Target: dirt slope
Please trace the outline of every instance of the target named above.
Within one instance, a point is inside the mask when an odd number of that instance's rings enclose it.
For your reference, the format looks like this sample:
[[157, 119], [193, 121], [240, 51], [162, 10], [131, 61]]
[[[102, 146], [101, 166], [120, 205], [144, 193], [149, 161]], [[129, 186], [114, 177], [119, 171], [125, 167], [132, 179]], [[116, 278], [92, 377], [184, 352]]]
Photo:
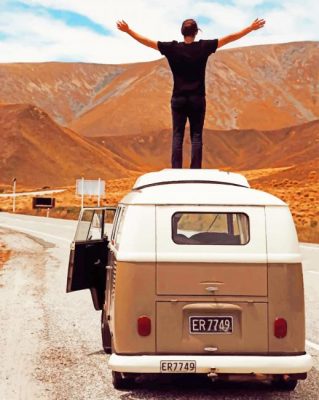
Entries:
[[[315, 167], [307, 167], [310, 162], [316, 163], [319, 159], [319, 120], [300, 125], [273, 131], [258, 131], [254, 130], [240, 131], [236, 130], [228, 131], [215, 131], [205, 130], [204, 135], [203, 168], [219, 168], [241, 170], [251, 170], [263, 168], [288, 167], [295, 166], [306, 174]], [[94, 142], [108, 149], [122, 158], [130, 161], [145, 170], [164, 168], [170, 166], [171, 144], [171, 131], [162, 131], [154, 135], [120, 136], [92, 138]], [[190, 151], [189, 135], [187, 131], [184, 149], [184, 167], [188, 167]]]
[[42, 185], [53, 186], [69, 184], [82, 176], [88, 179], [108, 179], [114, 177], [130, 176], [130, 170], [135, 168], [131, 163], [123, 160], [112, 153], [107, 149], [97, 146], [68, 129], [63, 129], [57, 124], [43, 111], [35, 106], [27, 105], [1, 105], [0, 110], [0, 166], [1, 172], [0, 183], [9, 183], [15, 176], [19, 183], [26, 185]]

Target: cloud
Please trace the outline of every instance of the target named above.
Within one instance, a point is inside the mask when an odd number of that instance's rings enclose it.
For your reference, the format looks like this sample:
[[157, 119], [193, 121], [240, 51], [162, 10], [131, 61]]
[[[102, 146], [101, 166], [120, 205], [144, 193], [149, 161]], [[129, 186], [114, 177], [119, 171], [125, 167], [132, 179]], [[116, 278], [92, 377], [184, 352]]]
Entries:
[[267, 0], [249, 0], [215, 1], [203, 0], [197, 1], [187, 0], [67, 0], [2, 0], [0, 7], [0, 62], [27, 61], [80, 61], [102, 63], [117, 63], [153, 60], [161, 57], [158, 52], [140, 45], [127, 35], [117, 30], [115, 26], [116, 19], [125, 19], [134, 30], [155, 40], [181, 40], [180, 26], [183, 19], [194, 17], [199, 21], [203, 31], [199, 38], [212, 38], [225, 36], [248, 25], [255, 17], [264, 17], [267, 21], [265, 28], [229, 45], [231, 47], [259, 44], [307, 40], [318, 40], [317, 19], [319, 12], [319, 3], [314, 0], [303, 0], [302, 4], [297, 0], [284, 0], [280, 2]]

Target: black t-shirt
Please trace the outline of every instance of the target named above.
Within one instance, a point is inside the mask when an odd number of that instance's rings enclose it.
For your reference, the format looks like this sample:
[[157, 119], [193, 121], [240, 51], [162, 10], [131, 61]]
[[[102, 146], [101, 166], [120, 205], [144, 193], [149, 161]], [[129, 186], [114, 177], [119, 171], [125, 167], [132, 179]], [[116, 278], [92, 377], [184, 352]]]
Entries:
[[201, 40], [187, 44], [183, 42], [171, 41], [173, 42], [158, 42], [158, 50], [167, 58], [173, 74], [174, 81], [173, 96], [190, 95], [201, 95], [205, 96], [205, 72], [207, 60], [210, 55], [215, 52], [218, 46], [218, 39], [212, 40]]

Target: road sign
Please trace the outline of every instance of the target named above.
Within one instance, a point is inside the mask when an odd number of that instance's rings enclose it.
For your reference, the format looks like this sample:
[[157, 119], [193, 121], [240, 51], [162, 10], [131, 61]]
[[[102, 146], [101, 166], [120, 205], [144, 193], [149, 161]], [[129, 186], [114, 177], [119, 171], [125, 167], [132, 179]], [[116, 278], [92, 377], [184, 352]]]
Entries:
[[104, 195], [105, 195], [105, 181], [100, 179], [96, 180], [86, 180], [84, 178], [80, 179], [76, 179], [76, 193], [77, 195], [81, 195], [82, 200], [81, 201], [81, 205], [83, 209], [84, 201], [84, 195], [93, 195], [98, 196], [98, 206], [100, 206], [100, 197]]
[[33, 208], [46, 208], [46, 209], [55, 207], [55, 198], [45, 197], [33, 197]]

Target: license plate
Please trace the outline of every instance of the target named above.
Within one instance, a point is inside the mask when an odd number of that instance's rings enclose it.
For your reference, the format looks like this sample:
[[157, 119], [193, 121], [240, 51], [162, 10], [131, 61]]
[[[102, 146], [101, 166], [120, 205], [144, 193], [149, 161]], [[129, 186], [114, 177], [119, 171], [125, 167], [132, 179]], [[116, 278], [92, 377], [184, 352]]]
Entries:
[[210, 316], [212, 317], [204, 316], [190, 316], [189, 319], [189, 329], [191, 334], [212, 334], [216, 333], [231, 334], [233, 331], [233, 316]]
[[191, 360], [183, 361], [176, 360], [172, 361], [166, 360], [162, 360], [160, 363], [160, 372], [163, 373], [195, 373], [196, 371], [196, 361]]

